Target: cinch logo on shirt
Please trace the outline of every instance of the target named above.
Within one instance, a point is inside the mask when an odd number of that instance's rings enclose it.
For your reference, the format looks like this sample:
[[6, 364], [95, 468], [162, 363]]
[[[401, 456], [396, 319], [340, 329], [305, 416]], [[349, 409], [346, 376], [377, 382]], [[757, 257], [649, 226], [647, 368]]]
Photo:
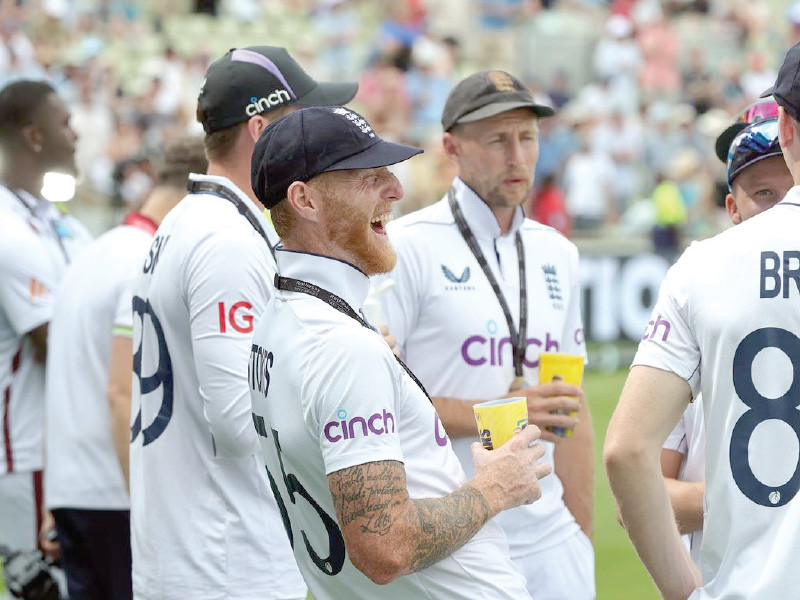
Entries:
[[325, 424], [323, 431], [327, 440], [331, 443], [354, 438], [358, 436], [367, 437], [371, 434], [378, 435], [395, 432], [395, 422], [394, 415], [384, 409], [381, 413], [375, 413], [366, 418], [357, 416], [347, 420], [347, 411], [341, 408], [337, 413], [338, 420], [331, 421]]
[[262, 113], [271, 108], [290, 101], [291, 97], [287, 91], [282, 89], [275, 89], [272, 93], [265, 97], [257, 98], [253, 95], [250, 99], [250, 103], [245, 107], [245, 111], [248, 116], [253, 116]]
[[[512, 343], [509, 336], [502, 337], [474, 335], [467, 338], [461, 346], [461, 355], [467, 365], [474, 366], [479, 366], [487, 364], [491, 366], [502, 366], [506, 364], [513, 364]], [[528, 338], [526, 347], [535, 346], [541, 351], [550, 352], [558, 352], [561, 344], [547, 332], [544, 341], [537, 338]], [[530, 368], [538, 368], [538, 359], [532, 362], [524, 359], [523, 364]]]
[[651, 320], [649, 321], [644, 334], [641, 340], [654, 339], [661, 332], [661, 341], [666, 342], [671, 329], [671, 325], [668, 320], [662, 318], [659, 313], [655, 321]]

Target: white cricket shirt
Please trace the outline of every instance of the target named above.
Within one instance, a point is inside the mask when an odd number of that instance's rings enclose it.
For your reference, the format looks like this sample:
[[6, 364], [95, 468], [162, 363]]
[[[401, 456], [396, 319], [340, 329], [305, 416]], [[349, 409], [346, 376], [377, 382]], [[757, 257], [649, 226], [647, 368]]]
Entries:
[[[132, 408], [132, 443], [130, 459], [133, 577], [134, 596], [141, 600], [229, 599], [256, 600], [304, 597], [306, 589], [295, 563], [262, 463], [257, 458], [257, 436], [253, 428], [247, 378], [253, 322], [260, 315], [269, 297], [275, 266], [267, 244], [231, 202], [217, 195], [189, 194], [163, 219], [134, 283], [134, 372]], [[235, 192], [265, 230], [275, 231], [244, 194], [226, 178], [192, 175], [192, 179], [217, 183]]]
[[650, 323], [634, 360], [634, 365], [647, 365], [675, 373], [689, 382], [694, 396], [702, 392], [706, 437], [706, 482], [704, 535], [700, 563], [704, 587], [692, 594], [691, 599], [790, 598], [800, 597], [800, 576], [795, 557], [800, 531], [800, 409], [800, 311], [797, 304], [800, 297], [800, 188], [794, 186], [778, 205], [708, 240], [692, 244], [666, 276]]
[[[506, 394], [515, 376], [507, 321], [491, 286], [458, 229], [446, 199], [389, 223], [388, 231], [398, 256], [397, 266], [390, 275], [395, 285], [380, 297], [384, 317], [391, 333], [396, 336], [404, 360], [432, 395], [468, 400], [497, 398]], [[463, 214], [504, 294], [516, 326], [519, 318], [519, 275], [514, 233], [521, 231], [526, 263], [528, 315], [527, 333], [528, 343], [523, 372], [528, 383], [538, 383], [538, 353], [546, 351], [586, 355], [579, 306], [578, 249], [556, 230], [525, 218], [519, 210], [508, 234], [502, 236], [494, 213], [458, 178], [453, 185]], [[555, 472], [541, 480], [542, 497], [537, 502], [501, 513], [497, 519], [507, 532], [512, 557], [521, 557], [556, 545], [580, 529], [563, 501], [563, 487]], [[453, 439], [453, 447], [468, 477], [472, 472], [470, 445], [478, 439], [476, 426], [475, 437]], [[554, 464], [552, 443], [542, 442], [546, 450], [544, 459]]]
[[123, 224], [107, 232], [91, 244], [67, 269], [56, 297], [57, 308], [49, 325], [46, 391], [46, 443], [45, 496], [47, 508], [71, 508], [109, 510], [129, 509], [129, 497], [112, 438], [107, 390], [112, 340], [113, 335], [129, 335], [132, 328], [131, 291], [134, 279], [150, 246], [156, 224], [139, 216], [141, 226]]
[[[421, 598], [428, 600], [529, 599], [523, 579], [510, 562], [505, 536], [495, 522], [489, 521], [467, 544], [435, 565], [382, 586], [376, 585], [354, 567], [347, 556], [327, 480], [328, 473], [372, 461], [403, 461], [411, 499], [442, 497], [463, 485], [466, 479], [432, 404], [399, 364], [380, 334], [316, 298], [303, 293], [276, 291], [255, 331], [250, 370], [254, 421], [260, 436], [262, 454], [281, 499], [285, 517], [292, 532], [296, 559], [316, 600], [405, 600]], [[359, 312], [370, 287], [366, 276], [350, 264], [316, 255], [278, 250], [278, 264], [281, 275], [313, 283], [340, 297]]]
[[0, 474], [39, 470], [43, 468], [44, 365], [34, 359], [33, 345], [26, 334], [49, 321], [54, 311], [54, 293], [67, 264], [91, 238], [86, 229], [70, 216], [61, 214], [49, 201], [35, 198], [21, 190], [12, 191], [0, 184]]
[[[698, 482], [705, 481], [705, 428], [702, 409], [702, 395], [700, 395], [687, 407], [679, 422], [664, 443], [663, 448], [676, 451], [684, 455], [677, 479], [681, 481]], [[702, 529], [681, 536], [690, 552], [691, 558], [699, 564], [703, 534]]]

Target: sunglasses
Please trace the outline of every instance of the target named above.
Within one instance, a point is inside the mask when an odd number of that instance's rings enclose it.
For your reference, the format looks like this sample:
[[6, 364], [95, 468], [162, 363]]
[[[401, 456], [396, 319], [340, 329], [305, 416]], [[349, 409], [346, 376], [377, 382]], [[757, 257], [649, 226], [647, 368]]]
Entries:
[[727, 159], [728, 186], [730, 190], [733, 180], [743, 169], [760, 160], [772, 156], [776, 156], [781, 154], [778, 136], [778, 120], [774, 116], [755, 122], [737, 134], [730, 146]]
[[773, 100], [766, 100], [752, 105], [746, 108], [739, 116], [736, 121], [738, 123], [751, 124], [778, 116], [778, 104]]

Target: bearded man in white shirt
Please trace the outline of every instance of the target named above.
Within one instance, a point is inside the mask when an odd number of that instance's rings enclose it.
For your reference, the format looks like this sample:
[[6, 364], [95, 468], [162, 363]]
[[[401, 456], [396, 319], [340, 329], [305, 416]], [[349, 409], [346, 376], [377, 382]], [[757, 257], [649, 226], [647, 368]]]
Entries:
[[403, 198], [402, 186], [386, 166], [409, 159], [421, 150], [381, 140], [362, 116], [345, 108], [307, 108], [273, 123], [258, 140], [253, 157], [253, 187], [259, 199], [270, 210], [283, 244], [278, 250], [277, 289], [254, 332], [250, 371], [253, 418], [272, 485], [300, 568], [316, 600], [351, 598], [358, 600], [428, 598], [432, 600], [529, 599], [524, 580], [510, 562], [505, 535], [491, 517], [506, 509], [540, 498], [539, 479], [551, 471], [549, 463], [537, 463], [544, 453], [536, 426], [529, 426], [492, 452], [473, 444], [474, 478], [467, 480], [430, 400], [415, 376], [402, 364], [362, 313], [371, 275], [388, 272], [396, 259], [385, 229], [393, 203]]
[[[526, 218], [521, 207], [530, 195], [538, 153], [538, 120], [552, 115], [554, 110], [538, 103], [516, 77], [503, 71], [483, 71], [463, 79], [451, 92], [442, 115], [444, 153], [456, 164], [458, 175], [444, 199], [390, 223], [389, 234], [398, 256], [397, 265], [390, 275], [395, 285], [380, 297], [385, 321], [397, 339], [401, 355], [433, 395], [433, 402], [466, 472], [471, 473], [470, 446], [477, 435], [472, 405], [499, 397], [526, 396], [530, 422], [542, 430], [547, 459], [553, 463], [555, 474], [542, 482], [542, 501], [497, 516], [508, 536], [512, 559], [526, 578], [531, 596], [545, 600], [591, 600], [595, 596], [593, 548], [590, 539], [593, 527], [593, 433], [590, 415], [581, 388], [561, 382], [537, 385], [540, 352], [560, 352], [586, 356], [581, 317], [577, 247], [554, 229]], [[570, 437], [559, 436], [566, 428], [574, 431]], [[552, 411], [573, 411], [573, 417]]]

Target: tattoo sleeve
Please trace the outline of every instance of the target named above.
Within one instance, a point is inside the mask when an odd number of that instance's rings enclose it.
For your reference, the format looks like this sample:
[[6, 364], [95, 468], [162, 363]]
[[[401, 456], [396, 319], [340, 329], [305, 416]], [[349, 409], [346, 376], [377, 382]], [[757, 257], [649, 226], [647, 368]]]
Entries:
[[469, 483], [444, 497], [415, 500], [410, 499], [406, 485], [404, 465], [397, 461], [377, 461], [341, 470], [329, 475], [328, 479], [339, 523], [348, 542], [376, 549], [376, 543], [391, 545], [392, 551], [404, 557], [403, 574], [409, 574], [429, 567], [450, 555], [473, 537], [492, 515], [489, 504], [482, 494]]

